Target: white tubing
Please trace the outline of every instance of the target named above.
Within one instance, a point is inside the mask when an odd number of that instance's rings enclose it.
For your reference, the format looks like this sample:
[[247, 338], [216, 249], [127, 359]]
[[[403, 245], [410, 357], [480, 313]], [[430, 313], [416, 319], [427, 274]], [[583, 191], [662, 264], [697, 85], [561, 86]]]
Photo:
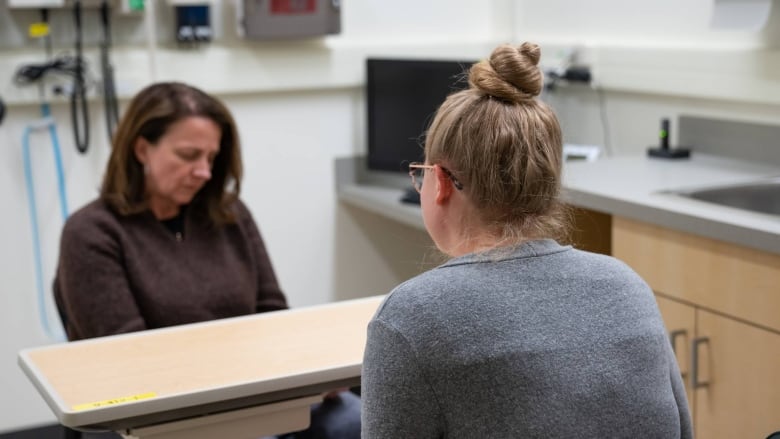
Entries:
[[55, 124], [54, 118], [50, 117], [45, 117], [40, 119], [32, 121], [28, 121], [27, 126], [30, 130], [36, 130], [34, 131], [44, 130]]

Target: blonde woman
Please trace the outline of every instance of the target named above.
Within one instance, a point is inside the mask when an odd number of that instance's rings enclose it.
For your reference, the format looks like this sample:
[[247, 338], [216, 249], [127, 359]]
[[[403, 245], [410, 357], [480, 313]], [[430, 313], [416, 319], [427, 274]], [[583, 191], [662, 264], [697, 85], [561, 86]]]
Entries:
[[469, 89], [450, 95], [438, 110], [425, 140], [425, 163], [410, 165], [410, 173], [420, 193], [424, 225], [438, 248], [452, 259], [440, 266], [402, 284], [389, 295], [370, 324], [363, 368], [363, 438], [376, 438], [645, 437], [688, 438], [692, 433], [684, 386], [651, 290], [629, 267], [614, 258], [580, 251], [555, 240], [566, 234], [566, 213], [560, 201], [562, 136], [557, 118], [548, 106], [536, 99], [543, 86], [539, 46], [527, 42], [518, 47], [503, 45], [495, 49], [489, 59], [475, 64], [469, 71]]

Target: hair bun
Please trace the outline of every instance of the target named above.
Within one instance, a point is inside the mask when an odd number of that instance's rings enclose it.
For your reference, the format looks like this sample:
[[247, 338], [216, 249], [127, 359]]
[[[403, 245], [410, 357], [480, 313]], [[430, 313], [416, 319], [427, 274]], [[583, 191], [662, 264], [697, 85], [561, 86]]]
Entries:
[[472, 88], [478, 89], [487, 95], [511, 102], [522, 102], [532, 99], [540, 94], [543, 86], [543, 76], [538, 66], [541, 53], [539, 46], [533, 43], [526, 42], [517, 47], [506, 44], [498, 46], [491, 54], [489, 60], [484, 60], [475, 64], [469, 71], [469, 82]]

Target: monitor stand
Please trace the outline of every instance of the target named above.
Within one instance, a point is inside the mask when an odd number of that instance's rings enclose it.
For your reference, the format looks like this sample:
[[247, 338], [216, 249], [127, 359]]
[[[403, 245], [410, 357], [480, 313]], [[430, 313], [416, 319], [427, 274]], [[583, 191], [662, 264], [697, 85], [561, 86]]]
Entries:
[[420, 205], [420, 195], [415, 188], [411, 187], [406, 189], [403, 194], [400, 200], [403, 203]]

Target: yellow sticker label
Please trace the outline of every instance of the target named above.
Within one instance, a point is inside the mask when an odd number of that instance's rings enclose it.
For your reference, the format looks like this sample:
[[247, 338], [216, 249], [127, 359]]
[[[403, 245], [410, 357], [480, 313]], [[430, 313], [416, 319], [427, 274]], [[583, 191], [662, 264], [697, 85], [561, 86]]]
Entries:
[[49, 27], [47, 23], [37, 22], [38, 23], [33, 23], [29, 26], [28, 31], [29, 36], [33, 38], [37, 38], [47, 36], [49, 33]]
[[78, 411], [101, 408], [122, 404], [139, 401], [156, 397], [157, 396], [155, 392], [146, 393], [101, 401], [94, 402], [76, 405], [71, 408], [75, 411]]

